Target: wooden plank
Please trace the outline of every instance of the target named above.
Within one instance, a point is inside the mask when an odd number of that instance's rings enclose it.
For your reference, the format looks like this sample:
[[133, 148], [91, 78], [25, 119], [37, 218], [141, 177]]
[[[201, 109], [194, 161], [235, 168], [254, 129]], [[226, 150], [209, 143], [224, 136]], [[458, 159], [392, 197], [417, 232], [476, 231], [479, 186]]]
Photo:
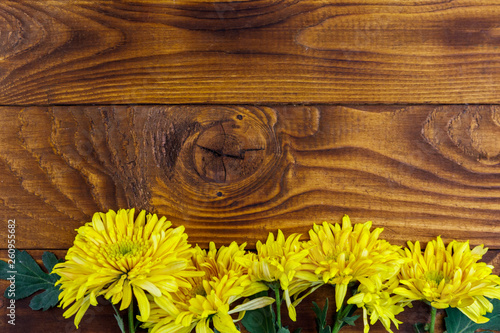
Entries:
[[[409, 240], [426, 241], [439, 235], [446, 239], [470, 239], [473, 244], [483, 243], [490, 248], [500, 249], [500, 109], [496, 106], [388, 106], [317, 106], [103, 106], [1, 107], [0, 114], [3, 124], [0, 134], [0, 227], [7, 228], [7, 219], [16, 219], [18, 247], [28, 249], [64, 249], [71, 246], [77, 227], [89, 220], [94, 212], [123, 207], [135, 207], [168, 216], [174, 225], [185, 225], [192, 242], [205, 246], [213, 240], [217, 245], [247, 241], [252, 248], [255, 242], [280, 228], [286, 233], [306, 233], [312, 224], [324, 221], [339, 222], [343, 214], [349, 214], [354, 222], [374, 221], [375, 226], [386, 227], [382, 237], [400, 245]], [[6, 233], [1, 233], [0, 247], [6, 247]]]
[[[16, 302], [16, 326], [9, 325], [6, 306], [9, 301], [3, 297], [3, 292], [9, 284], [4, 280], [0, 280], [0, 325], [0, 330], [5, 333], [34, 332], [42, 330], [47, 332], [84, 333], [120, 332], [113, 317], [113, 310], [107, 301], [99, 298], [99, 306], [91, 307], [83, 318], [78, 332], [74, 327], [72, 318], [64, 319], [62, 315], [63, 310], [59, 308], [54, 308], [47, 311], [34, 311], [29, 308], [29, 299], [20, 300]], [[324, 286], [308, 297], [297, 307], [298, 321], [294, 323], [288, 319], [285, 310], [283, 314], [285, 320], [284, 325], [288, 325], [292, 329], [302, 327], [304, 333], [315, 333], [314, 322], [314, 314], [311, 308], [312, 300], [323, 306], [324, 301], [327, 297], [332, 305], [334, 297], [334, 289], [329, 286]], [[403, 312], [397, 318], [403, 322], [396, 332], [405, 333], [414, 333], [413, 324], [419, 322], [428, 322], [430, 318], [428, 307], [423, 303], [414, 301], [414, 307]], [[491, 250], [484, 256], [484, 262], [495, 266], [494, 274], [500, 274], [500, 250]], [[443, 310], [438, 311], [436, 333], [442, 333], [444, 329], [443, 319], [445, 315]], [[341, 332], [349, 333], [362, 332], [362, 320], [359, 319], [356, 327], [344, 327]], [[383, 333], [387, 332], [383, 326], [378, 323], [370, 328], [370, 333]], [[40, 262], [43, 251], [39, 250], [32, 250], [28, 252]], [[66, 250], [52, 251], [60, 258], [65, 256]], [[4, 260], [8, 257], [2, 250], [0, 260]], [[333, 317], [333, 309], [331, 305], [329, 318]]]
[[0, 105], [101, 104], [151, 103], [156, 104], [216, 103], [451, 103], [498, 103], [500, 87], [500, 2], [471, 0], [444, 1], [432, 0], [353, 0], [348, 2], [308, 0], [294, 1], [174, 1], [130, 0], [126, 1], [9, 0], [0, 2]]

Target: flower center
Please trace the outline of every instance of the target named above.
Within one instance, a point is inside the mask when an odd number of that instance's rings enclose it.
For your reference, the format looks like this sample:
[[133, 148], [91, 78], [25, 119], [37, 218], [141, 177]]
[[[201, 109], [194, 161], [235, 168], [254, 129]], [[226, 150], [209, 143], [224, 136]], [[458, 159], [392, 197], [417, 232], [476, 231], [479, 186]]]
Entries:
[[196, 285], [195, 285], [193, 289], [191, 291], [191, 298], [195, 298], [197, 295], [206, 296], [207, 294], [202, 284], [201, 283]]
[[122, 239], [118, 241], [118, 242], [101, 247], [97, 256], [98, 261], [107, 266], [110, 266], [123, 272], [129, 272], [138, 264], [143, 261], [146, 253], [151, 245], [149, 241], [141, 239], [140, 240]]
[[433, 282], [437, 285], [439, 285], [444, 278], [446, 282], [450, 278], [445, 277], [445, 275], [440, 271], [429, 271], [425, 273], [425, 276], [427, 280]]
[[144, 241], [139, 242], [130, 240], [122, 240], [118, 242], [113, 244], [108, 247], [108, 257], [115, 259], [120, 259], [126, 256], [130, 257], [135, 256], [139, 253], [142, 253], [142, 251], [145, 247]]
[[332, 261], [336, 262], [341, 254], [344, 254], [345, 256], [345, 262], [348, 262], [349, 257], [349, 253], [347, 251], [343, 251], [333, 250], [325, 255], [326, 262], [327, 261]]
[[141, 248], [142, 247], [138, 244], [134, 243], [130, 241], [126, 241], [124, 242], [118, 243], [112, 251], [115, 253], [123, 255], [123, 256], [128, 254], [133, 255], [137, 252], [137, 250]]

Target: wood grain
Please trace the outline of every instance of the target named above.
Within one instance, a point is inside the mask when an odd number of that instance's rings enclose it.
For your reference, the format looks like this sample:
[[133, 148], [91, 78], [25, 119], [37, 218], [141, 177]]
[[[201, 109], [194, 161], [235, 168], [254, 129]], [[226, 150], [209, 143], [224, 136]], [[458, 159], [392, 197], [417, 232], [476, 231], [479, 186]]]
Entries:
[[103, 104], [149, 104], [336, 103], [498, 103], [500, 86], [500, 1], [442, 0], [409, 1], [389, 0], [317, 1], [313, 0], [205, 1], [181, 0], [176, 1], [136, 0], [118, 1], [9, 0], [0, 2], [0, 105]]
[[[24, 249], [65, 249], [71, 246], [76, 228], [89, 220], [94, 212], [123, 207], [135, 207], [168, 216], [174, 225], [185, 225], [191, 241], [205, 247], [211, 240], [220, 245], [233, 241], [248, 242], [250, 247], [279, 228], [286, 233], [306, 233], [312, 224], [324, 221], [339, 222], [343, 214], [349, 214], [354, 222], [373, 221], [376, 226], [385, 227], [383, 237], [401, 245], [410, 240], [426, 241], [439, 235], [446, 239], [470, 239], [473, 245], [482, 243], [491, 248], [500, 249], [500, 171], [498, 143], [500, 139], [499, 106], [386, 106], [356, 107], [318, 106], [103, 106], [1, 107], [0, 114], [3, 124], [0, 137], [0, 221], [6, 229], [7, 219], [16, 219], [18, 246]], [[6, 233], [1, 233], [0, 244], [6, 244]]]
[[[446, 239], [470, 239], [472, 244], [484, 244], [491, 249], [483, 260], [495, 266], [495, 273], [500, 274], [500, 106], [500, 34], [500, 0], [330, 0], [159, 1], [155, 0], [4, 0], [0, 5], [0, 228], [7, 231], [7, 220], [16, 219], [16, 245], [40, 259], [43, 250], [54, 250], [61, 258], [72, 244], [76, 229], [88, 220], [94, 212], [131, 206], [168, 216], [175, 226], [185, 224], [191, 241], [205, 247], [211, 240], [220, 245], [235, 240], [254, 248], [255, 242], [280, 228], [286, 233], [307, 231], [314, 222], [338, 222], [346, 212], [355, 223], [370, 220], [385, 229], [382, 237], [398, 244], [417, 239], [424, 242], [440, 234]], [[17, 302], [17, 327], [6, 324], [6, 299], [0, 296], [0, 332], [74, 332], [73, 320], [64, 320], [61, 309], [33, 313], [26, 300]], [[81, 332], [118, 332], [110, 307], [96, 307], [83, 319]], [[322, 288], [298, 308], [300, 322], [287, 324], [314, 333], [310, 300], [334, 299], [330, 288]], [[414, 332], [410, 324], [430, 319], [426, 307], [418, 302], [414, 311], [401, 314], [401, 333]], [[6, 232], [0, 232], [0, 250], [7, 247]], [[362, 331], [361, 327], [347, 328], [345, 333]], [[386, 332], [378, 324], [370, 332]], [[443, 331], [441, 311], [438, 332]], [[5, 281], [0, 281], [0, 291], [6, 289]]]
[[[46, 332], [83, 333], [107, 333], [120, 332], [112, 315], [113, 311], [108, 302], [100, 297], [98, 306], [90, 308], [82, 320], [79, 330], [75, 329], [72, 319], [64, 319], [62, 315], [63, 310], [59, 308], [54, 308], [47, 311], [34, 311], [29, 308], [29, 299], [20, 300], [16, 302], [16, 326], [7, 324], [7, 301], [1, 293], [0, 298], [0, 329], [5, 333], [34, 332], [42, 331]], [[327, 297], [331, 305], [334, 298], [334, 289], [329, 286], [324, 286], [308, 297], [297, 307], [298, 321], [294, 322], [288, 320], [285, 309], [283, 313], [284, 325], [288, 325], [291, 329], [302, 327], [304, 333], [315, 333], [314, 322], [314, 314], [311, 308], [313, 300], [322, 306]], [[421, 302], [414, 302], [414, 307], [403, 312], [397, 318], [403, 322], [396, 332], [405, 333], [414, 333], [413, 324], [419, 322], [429, 322], [430, 314], [427, 305]], [[494, 250], [488, 252], [484, 257], [484, 262], [495, 266], [494, 274], [500, 275], [500, 250]], [[443, 310], [438, 311], [436, 333], [442, 333], [444, 329], [443, 319], [445, 315]], [[362, 321], [360, 318], [356, 327], [344, 327], [341, 332], [349, 333], [362, 332]], [[378, 323], [370, 328], [370, 333], [383, 333], [387, 332], [383, 326]], [[30, 254], [41, 263], [41, 258], [43, 251], [31, 249]], [[0, 290], [5, 290], [8, 285], [6, 280], [0, 280]], [[53, 251], [60, 258], [65, 256], [66, 250]], [[330, 306], [329, 321], [333, 316], [334, 306]], [[0, 260], [4, 260], [8, 257], [2, 250]]]

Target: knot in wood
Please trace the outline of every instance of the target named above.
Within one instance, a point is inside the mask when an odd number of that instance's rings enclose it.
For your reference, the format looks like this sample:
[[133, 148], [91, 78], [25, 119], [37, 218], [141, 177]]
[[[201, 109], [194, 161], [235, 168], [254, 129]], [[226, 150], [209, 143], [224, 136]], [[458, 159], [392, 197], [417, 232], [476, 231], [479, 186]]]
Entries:
[[[193, 155], [195, 168], [199, 175], [206, 180], [219, 183], [226, 183], [235, 182], [248, 177], [256, 172], [264, 161], [266, 145], [266, 141], [261, 132], [254, 127], [242, 126], [236, 121], [231, 120], [216, 123], [201, 132], [195, 144], [193, 151]], [[243, 118], [236, 118], [240, 120]]]

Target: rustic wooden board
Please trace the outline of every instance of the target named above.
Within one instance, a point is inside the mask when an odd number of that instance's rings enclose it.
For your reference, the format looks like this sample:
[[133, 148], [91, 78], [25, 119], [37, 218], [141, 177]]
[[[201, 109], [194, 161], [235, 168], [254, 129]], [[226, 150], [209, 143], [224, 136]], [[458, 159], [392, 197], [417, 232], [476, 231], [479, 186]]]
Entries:
[[[0, 327], [3, 333], [35, 332], [94, 333], [116, 333], [120, 332], [112, 315], [114, 311], [105, 299], [99, 299], [99, 306], [91, 307], [82, 320], [79, 330], [75, 330], [72, 318], [64, 319], [62, 315], [64, 311], [59, 308], [54, 308], [47, 311], [34, 311], [29, 308], [29, 299], [21, 300], [16, 302], [16, 326], [7, 325], [6, 305], [9, 300], [5, 299], [2, 294], [0, 298]], [[288, 319], [285, 310], [283, 313], [285, 324], [292, 328], [302, 327], [304, 333], [315, 333], [313, 312], [311, 310], [311, 302], [314, 301], [323, 306], [325, 298], [329, 298], [331, 305], [334, 298], [334, 292], [332, 287], [326, 286], [321, 288], [302, 302], [297, 308], [299, 322], [293, 322]], [[404, 322], [396, 332], [405, 333], [414, 333], [412, 325], [418, 322], [429, 322], [430, 316], [427, 306], [421, 302], [414, 302], [414, 307], [398, 315], [398, 319]], [[500, 250], [488, 251], [484, 258], [484, 261], [495, 266], [494, 274], [500, 274]], [[436, 333], [442, 333], [444, 328], [443, 323], [444, 311], [438, 310]], [[349, 333], [362, 332], [362, 323], [360, 319], [356, 327], [346, 327], [342, 329], [342, 333]], [[378, 323], [370, 328], [371, 333], [387, 333], [383, 326]], [[31, 250], [30, 254], [40, 262], [43, 251]], [[8, 287], [7, 281], [0, 280], [0, 291]], [[64, 257], [66, 250], [53, 251], [59, 257]], [[5, 260], [8, 256], [1, 250], [0, 259]], [[333, 310], [331, 306], [329, 319], [333, 316]]]
[[381, 0], [319, 1], [315, 0], [208, 1], [179, 0], [175, 1], [137, 0], [115, 1], [8, 0], [0, 2], [0, 105], [98, 104], [157, 103], [162, 104], [211, 103], [498, 103], [500, 87], [500, 2], [495, 0], [482, 1], [476, 0]]
[[[383, 237], [397, 244], [418, 239], [424, 242], [440, 234], [446, 239], [470, 239], [473, 245], [483, 243], [491, 249], [485, 260], [500, 269], [500, 111], [500, 98], [500, 0], [330, 0], [258, 0], [254, 1], [156, 0], [4, 0], [0, 4], [0, 228], [7, 231], [7, 220], [16, 219], [16, 245], [39, 258], [44, 250], [54, 250], [61, 258], [73, 241], [75, 229], [90, 219], [93, 212], [122, 207], [137, 207], [168, 216], [175, 225], [185, 224], [191, 241], [205, 247], [211, 239], [218, 244], [247, 241], [250, 249], [270, 231], [306, 232], [314, 222], [337, 221], [347, 212], [355, 223], [373, 219], [374, 225], [385, 227]], [[0, 297], [0, 332], [74, 332], [71, 320], [63, 320], [61, 308], [45, 312], [31, 312], [26, 301], [17, 302], [18, 327], [6, 324], [5, 298]], [[118, 332], [110, 308], [95, 308], [83, 321], [81, 332]], [[297, 310], [305, 333], [313, 332], [310, 301], [334, 297], [330, 289], [323, 288]], [[416, 310], [403, 314], [401, 332], [410, 333], [413, 322], [429, 320], [425, 306], [416, 304]], [[7, 247], [6, 232], [0, 232], [0, 250]], [[379, 324], [371, 329], [372, 333], [386, 332]], [[362, 332], [359, 326], [344, 332]]]
[[[374, 225], [385, 227], [383, 237], [399, 244], [412, 240], [426, 241], [441, 234], [446, 239], [470, 239], [473, 244], [483, 243], [490, 248], [500, 249], [500, 110], [498, 106], [451, 106], [359, 107], [319, 106], [107, 106], [1, 107], [0, 114], [3, 124], [0, 133], [0, 220], [6, 231], [8, 219], [16, 219], [18, 247], [25, 249], [65, 249], [71, 246], [77, 227], [88, 221], [94, 212], [123, 207], [135, 207], [168, 216], [174, 225], [185, 225], [192, 241], [206, 247], [210, 240], [222, 245], [234, 240], [254, 246], [255, 242], [280, 228], [286, 233], [298, 232], [305, 233], [314, 223], [325, 221], [339, 222], [343, 214], [349, 214], [354, 222], [374, 221]], [[7, 244], [6, 233], [1, 233], [0, 244]]]

